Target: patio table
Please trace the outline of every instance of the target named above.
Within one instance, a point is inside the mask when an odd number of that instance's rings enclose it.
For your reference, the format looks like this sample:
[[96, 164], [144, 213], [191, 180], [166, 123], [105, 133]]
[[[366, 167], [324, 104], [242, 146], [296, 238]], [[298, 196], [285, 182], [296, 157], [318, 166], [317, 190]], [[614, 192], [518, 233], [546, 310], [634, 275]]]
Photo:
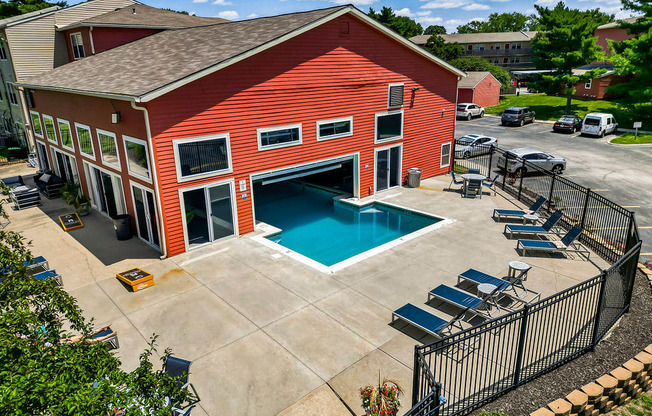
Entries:
[[539, 219], [538, 215], [534, 214], [526, 214], [522, 216], [524, 225], [525, 224], [529, 222], [530, 222], [535, 225]]
[[474, 184], [478, 186], [480, 200], [482, 196], [482, 183], [487, 177], [481, 174], [467, 173], [460, 176], [464, 179], [464, 186], [463, 184], [464, 192], [464, 198], [468, 198], [469, 185]]
[[498, 293], [497, 286], [492, 284], [486, 283], [482, 283], [477, 286], [478, 295], [484, 300], [485, 305], [485, 309], [488, 315], [492, 316], [491, 312], [492, 306], [498, 310], [502, 310], [501, 309], [497, 301]]

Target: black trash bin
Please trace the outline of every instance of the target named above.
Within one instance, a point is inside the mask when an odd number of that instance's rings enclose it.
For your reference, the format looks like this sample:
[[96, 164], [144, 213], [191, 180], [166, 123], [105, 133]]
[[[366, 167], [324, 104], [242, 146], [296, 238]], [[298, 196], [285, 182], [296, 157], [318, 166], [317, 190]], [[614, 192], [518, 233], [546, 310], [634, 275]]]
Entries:
[[127, 214], [122, 214], [111, 217], [114, 224], [114, 228], [116, 232], [116, 236], [118, 240], [127, 240], [132, 238], [131, 221], [131, 217]]

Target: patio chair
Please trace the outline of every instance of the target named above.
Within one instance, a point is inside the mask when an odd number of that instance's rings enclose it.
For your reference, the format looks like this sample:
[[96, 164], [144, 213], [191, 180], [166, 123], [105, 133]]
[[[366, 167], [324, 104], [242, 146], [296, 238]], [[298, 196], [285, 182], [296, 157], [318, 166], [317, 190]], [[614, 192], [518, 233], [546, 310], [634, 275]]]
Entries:
[[426, 332], [439, 338], [452, 334], [452, 329], [456, 328], [460, 331], [464, 329], [461, 324], [469, 309], [468, 307], [455, 317], [448, 321], [409, 303], [392, 312], [392, 323], [399, 319]]
[[459, 185], [463, 185], [463, 181], [459, 180], [456, 179], [455, 173], [454, 171], [450, 171], [452, 179], [449, 185], [448, 189], [450, 189], [452, 184]]
[[[497, 290], [490, 296], [495, 299], [499, 295], [503, 295], [519, 302], [529, 303], [536, 300], [540, 297], [539, 293], [528, 289], [524, 287], [523, 283], [530, 269], [524, 270], [517, 276], [507, 281], [477, 270], [472, 268], [462, 273], [458, 277], [458, 284], [463, 280], [479, 285], [484, 283], [496, 286]], [[528, 294], [533, 294], [528, 298]]]
[[587, 255], [587, 259], [590, 255], [590, 252], [579, 243], [575, 243], [575, 240], [580, 236], [583, 231], [579, 226], [575, 225], [562, 239], [557, 241], [541, 240], [518, 240], [516, 249], [521, 248], [522, 255], [526, 255], [527, 251], [539, 251], [555, 253], [574, 252]]
[[495, 184], [500, 175], [498, 174], [496, 174], [496, 175], [493, 180], [492, 180], [489, 182], [488, 183], [483, 181], [482, 184], [483, 186], [488, 188], [493, 191], [495, 197], [496, 193], [496, 191], [494, 187]]
[[199, 395], [193, 385], [188, 381], [189, 377], [189, 369], [192, 362], [187, 360], [172, 356], [169, 356], [166, 360], [164, 366], [165, 372], [171, 377], [179, 377], [177, 380], [177, 384], [180, 389], [189, 389], [195, 398], [187, 403], [178, 403], [171, 397], [172, 405], [173, 415], [188, 415], [190, 409], [200, 401]]
[[[490, 306], [487, 301], [457, 288], [442, 284], [428, 292], [428, 303], [434, 298], [453, 305], [482, 315], [490, 318], [495, 315], [494, 310]], [[488, 299], [497, 297], [501, 290], [498, 286]], [[496, 311], [500, 311], [499, 307]]]
[[498, 209], [494, 209], [492, 216], [494, 220], [497, 216], [499, 220], [503, 217], [509, 217], [522, 218], [524, 215], [533, 214], [537, 211], [542, 207], [546, 200], [544, 197], [540, 196], [530, 208], [526, 210], [516, 210]]
[[30, 260], [25, 261], [22, 265], [26, 266], [31, 273], [34, 274], [44, 271], [50, 270], [49, 264], [47, 260], [42, 256], [38, 256]]
[[36, 280], [41, 280], [54, 279], [58, 286], [63, 286], [62, 277], [53, 269], [45, 271], [44, 271], [33, 275]]
[[107, 339], [100, 341], [110, 346], [109, 350], [114, 349], [119, 349], [119, 342], [117, 333], [109, 327], [93, 335], [92, 338], [95, 339], [107, 336], [108, 335], [115, 334]]
[[511, 238], [515, 234], [527, 234], [544, 235], [554, 233], [554, 229], [559, 220], [563, 217], [563, 212], [557, 209], [541, 226], [535, 225], [505, 224], [504, 234]]

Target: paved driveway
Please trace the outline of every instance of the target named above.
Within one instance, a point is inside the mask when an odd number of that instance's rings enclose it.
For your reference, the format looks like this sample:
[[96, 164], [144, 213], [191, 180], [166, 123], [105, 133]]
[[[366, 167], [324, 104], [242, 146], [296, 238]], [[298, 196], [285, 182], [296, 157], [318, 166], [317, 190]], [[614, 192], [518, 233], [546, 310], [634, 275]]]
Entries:
[[456, 137], [471, 133], [485, 134], [497, 138], [500, 147], [507, 149], [519, 147], [532, 147], [567, 158], [567, 168], [563, 175], [576, 182], [588, 187], [607, 198], [635, 212], [640, 233], [644, 242], [641, 259], [652, 259], [652, 146], [640, 145], [615, 145], [607, 142], [614, 136], [608, 136], [603, 139], [579, 136], [579, 133], [567, 134], [553, 132], [551, 124], [541, 122], [527, 124], [523, 127], [501, 127], [499, 117], [487, 117], [470, 121], [457, 121]]

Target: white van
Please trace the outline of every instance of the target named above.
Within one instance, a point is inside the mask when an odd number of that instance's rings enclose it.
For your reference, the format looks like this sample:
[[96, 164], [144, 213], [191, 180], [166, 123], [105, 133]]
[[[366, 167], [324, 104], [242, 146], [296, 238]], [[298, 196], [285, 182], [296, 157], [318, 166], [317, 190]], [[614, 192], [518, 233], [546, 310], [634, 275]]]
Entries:
[[585, 134], [603, 137], [608, 134], [617, 132], [618, 124], [612, 114], [606, 113], [590, 113], [585, 116], [582, 124], [581, 133], [583, 135]]

